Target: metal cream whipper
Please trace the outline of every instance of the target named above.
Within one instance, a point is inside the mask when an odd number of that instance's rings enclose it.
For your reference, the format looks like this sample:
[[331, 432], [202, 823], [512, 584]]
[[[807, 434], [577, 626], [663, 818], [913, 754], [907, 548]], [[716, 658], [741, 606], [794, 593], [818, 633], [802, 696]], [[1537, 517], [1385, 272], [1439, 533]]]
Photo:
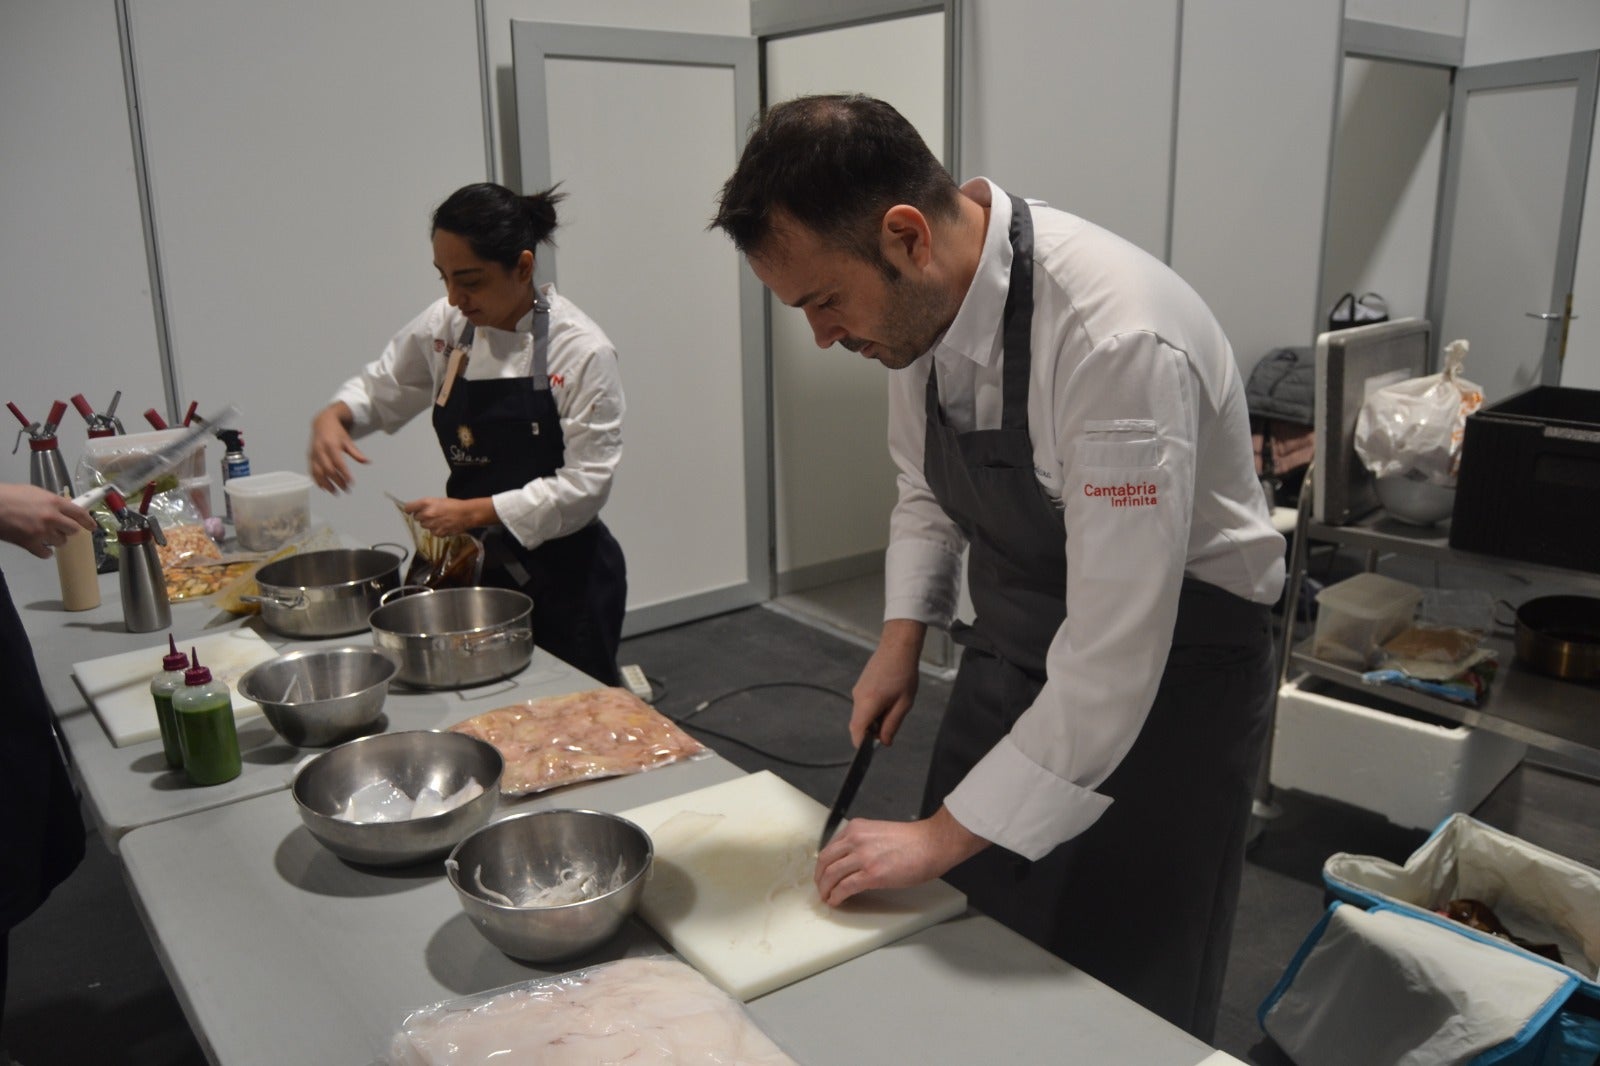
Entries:
[[52, 406], [48, 417], [43, 424], [30, 422], [14, 402], [6, 405], [22, 425], [13, 449], [15, 453], [24, 435], [29, 438], [30, 454], [30, 483], [55, 494], [71, 498], [76, 495], [72, 480], [61, 455], [56, 431], [67, 408], [66, 402], [56, 401]]
[[124, 498], [114, 489], [106, 491], [105, 502], [119, 520], [117, 535], [119, 554], [118, 577], [125, 624], [128, 632], [149, 632], [170, 626], [171, 616], [163, 568], [155, 545], [165, 546], [166, 541], [157, 520], [146, 513], [154, 490], [153, 484], [145, 487], [140, 509], [136, 511], [129, 509]]

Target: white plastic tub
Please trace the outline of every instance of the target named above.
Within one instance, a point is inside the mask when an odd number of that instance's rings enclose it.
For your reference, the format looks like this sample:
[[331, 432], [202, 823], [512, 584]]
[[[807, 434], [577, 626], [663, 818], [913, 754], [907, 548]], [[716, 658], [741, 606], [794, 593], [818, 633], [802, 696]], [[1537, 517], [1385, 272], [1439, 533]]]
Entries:
[[275, 471], [252, 476], [231, 478], [223, 486], [231, 504], [238, 545], [249, 551], [270, 551], [306, 534], [310, 525], [309, 497], [310, 479], [302, 474], [286, 471]]

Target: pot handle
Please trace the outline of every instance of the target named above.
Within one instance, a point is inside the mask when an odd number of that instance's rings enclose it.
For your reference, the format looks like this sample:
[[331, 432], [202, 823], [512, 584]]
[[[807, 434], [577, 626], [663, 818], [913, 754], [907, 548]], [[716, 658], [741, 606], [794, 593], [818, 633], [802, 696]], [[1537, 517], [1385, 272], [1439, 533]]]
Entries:
[[463, 639], [461, 651], [468, 655], [475, 655], [483, 651], [511, 644], [523, 643], [532, 641], [531, 629], [516, 629], [475, 636], [470, 635]]
[[397, 542], [376, 542], [370, 545], [371, 549], [375, 550], [386, 549], [398, 549], [398, 560], [402, 563], [409, 557], [410, 551], [403, 545]]
[[429, 586], [419, 585], [401, 585], [382, 594], [379, 599], [380, 606], [386, 605], [393, 599], [404, 596], [426, 594], [432, 594], [435, 590]]
[[[1511, 628], [1515, 627], [1519, 620], [1517, 607], [1504, 599], [1495, 600], [1493, 618], [1496, 625]], [[1512, 622], [1503, 622], [1500, 617], [1502, 607], [1513, 614]]]
[[244, 595], [238, 596], [241, 602], [263, 605], [289, 610], [303, 610], [308, 608], [308, 602], [303, 591], [291, 597], [279, 595]]

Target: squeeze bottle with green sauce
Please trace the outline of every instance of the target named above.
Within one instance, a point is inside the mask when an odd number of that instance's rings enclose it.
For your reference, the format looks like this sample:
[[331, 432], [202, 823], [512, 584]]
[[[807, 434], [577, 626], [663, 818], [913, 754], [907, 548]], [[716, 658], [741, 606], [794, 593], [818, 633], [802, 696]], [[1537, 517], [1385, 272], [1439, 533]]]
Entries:
[[183, 768], [183, 758], [179, 726], [172, 704], [173, 693], [185, 686], [185, 672], [190, 664], [188, 658], [176, 649], [174, 638], [169, 634], [170, 653], [162, 659], [162, 671], [151, 680], [150, 690], [154, 701], [165, 759], [169, 768], [177, 770]]
[[191, 648], [192, 664], [185, 673], [184, 686], [173, 694], [172, 705], [178, 722], [184, 769], [194, 784], [209, 785], [222, 783], [237, 777], [241, 771], [241, 759], [229, 689], [225, 683], [214, 681], [209, 669], [199, 663], [196, 649]]

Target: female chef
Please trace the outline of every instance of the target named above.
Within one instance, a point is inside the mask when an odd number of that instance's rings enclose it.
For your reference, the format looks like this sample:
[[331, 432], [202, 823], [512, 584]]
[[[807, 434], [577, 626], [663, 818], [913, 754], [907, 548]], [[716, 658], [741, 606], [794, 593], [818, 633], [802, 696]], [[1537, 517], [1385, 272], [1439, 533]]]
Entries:
[[450, 469], [445, 496], [414, 499], [403, 506], [425, 529], [441, 537], [472, 530], [483, 536], [486, 549], [482, 583], [521, 590], [533, 598], [533, 632], [538, 645], [606, 684], [619, 683], [616, 657], [626, 597], [625, 563], [620, 547], [600, 518], [621, 453], [624, 402], [614, 347], [598, 325], [550, 285], [534, 286], [535, 249], [552, 238], [560, 195], [553, 190], [523, 197], [500, 185], [481, 182], [456, 190], [432, 216], [433, 259], [446, 293], [395, 335], [379, 358], [343, 385], [313, 420], [308, 464], [315, 483], [328, 492], [348, 491], [353, 483], [344, 458], [369, 462], [353, 441], [377, 429], [392, 433], [426, 409]]

